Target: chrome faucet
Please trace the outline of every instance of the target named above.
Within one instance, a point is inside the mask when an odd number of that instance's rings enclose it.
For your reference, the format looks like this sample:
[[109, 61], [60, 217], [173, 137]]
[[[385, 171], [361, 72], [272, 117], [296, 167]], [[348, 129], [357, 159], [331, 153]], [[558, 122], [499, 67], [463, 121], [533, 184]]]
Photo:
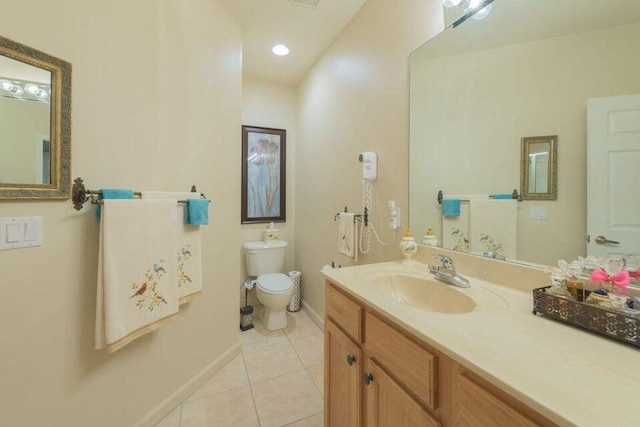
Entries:
[[440, 260], [441, 264], [440, 266], [429, 264], [429, 272], [434, 275], [435, 279], [447, 283], [460, 287], [470, 287], [470, 281], [456, 273], [454, 268], [452, 259], [448, 256], [440, 254], [433, 254], [433, 257]]
[[484, 257], [498, 260], [506, 260], [506, 258], [502, 255], [497, 252], [497, 251], [492, 250], [488, 250], [483, 253], [483, 255]]

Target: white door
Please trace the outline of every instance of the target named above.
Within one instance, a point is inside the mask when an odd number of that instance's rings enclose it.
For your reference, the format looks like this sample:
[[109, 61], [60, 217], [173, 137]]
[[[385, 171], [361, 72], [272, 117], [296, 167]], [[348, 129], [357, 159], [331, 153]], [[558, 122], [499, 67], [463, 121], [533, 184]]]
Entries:
[[640, 254], [640, 95], [627, 95], [622, 96], [588, 99], [587, 115], [587, 232], [589, 236], [588, 254], [600, 257], [628, 253]]

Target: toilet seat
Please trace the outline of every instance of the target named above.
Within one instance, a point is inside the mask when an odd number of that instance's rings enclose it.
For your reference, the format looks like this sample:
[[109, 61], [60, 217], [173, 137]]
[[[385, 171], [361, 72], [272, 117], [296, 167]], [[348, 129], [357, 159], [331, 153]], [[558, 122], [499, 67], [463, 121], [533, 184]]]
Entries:
[[264, 274], [258, 277], [256, 283], [258, 288], [267, 293], [274, 294], [279, 294], [288, 292], [292, 288], [293, 284], [292, 280], [286, 275], [281, 273], [273, 273], [269, 274]]

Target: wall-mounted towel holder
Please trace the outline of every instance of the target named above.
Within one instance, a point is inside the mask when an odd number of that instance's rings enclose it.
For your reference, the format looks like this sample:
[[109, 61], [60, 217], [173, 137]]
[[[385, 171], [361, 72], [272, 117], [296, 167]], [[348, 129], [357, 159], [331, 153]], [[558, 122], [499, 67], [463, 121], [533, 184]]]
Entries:
[[[514, 189], [511, 195], [511, 198], [516, 200], [520, 202], [522, 199], [521, 195], [519, 194], [517, 189]], [[442, 204], [442, 201], [444, 197], [443, 194], [442, 190], [439, 190], [437, 196], [437, 200], [439, 204]], [[489, 195], [486, 197], [494, 199], [496, 197], [493, 195]], [[469, 202], [469, 200], [460, 200], [463, 202]]]
[[[101, 190], [88, 190], [86, 189], [82, 178], [78, 177], [74, 181], [72, 188], [72, 195], [71, 199], [75, 209], [80, 211], [85, 203], [89, 201], [93, 204], [101, 204], [104, 202], [96, 197], [101, 194]], [[203, 193], [198, 193], [194, 184], [191, 188], [191, 192], [200, 194], [200, 198], [206, 198]], [[142, 192], [138, 191], [134, 192], [134, 196], [140, 197]], [[178, 200], [177, 203], [187, 203], [187, 200]]]
[[[364, 210], [364, 214], [356, 214], [354, 217], [354, 224], [356, 220], [365, 222], [364, 223], [364, 225], [368, 227], [368, 216], [369, 216], [367, 207], [365, 207]], [[340, 215], [340, 213], [338, 213], [334, 215], [334, 221], [337, 221]], [[347, 214], [348, 210], [347, 207], [345, 205], [343, 212]]]

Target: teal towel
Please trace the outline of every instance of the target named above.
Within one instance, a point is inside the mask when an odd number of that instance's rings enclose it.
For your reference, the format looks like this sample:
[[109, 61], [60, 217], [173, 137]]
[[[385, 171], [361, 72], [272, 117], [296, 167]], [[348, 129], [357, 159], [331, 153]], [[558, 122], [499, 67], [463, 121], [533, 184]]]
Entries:
[[[98, 196], [98, 200], [107, 199], [134, 199], [134, 193], [132, 190], [120, 189], [101, 189]], [[95, 214], [98, 221], [100, 221], [101, 215], [101, 206], [102, 205], [98, 204]]]
[[196, 198], [189, 198], [185, 207], [184, 223], [196, 226], [197, 225], [208, 225], [208, 210], [210, 201], [208, 199]]
[[444, 199], [442, 202], [442, 210], [443, 216], [449, 217], [450, 216], [460, 216], [460, 212], [461, 200], [459, 199]]
[[508, 194], [509, 193], [505, 194], [494, 194], [493, 197], [495, 199], [513, 199], [513, 198], [512, 194]]

